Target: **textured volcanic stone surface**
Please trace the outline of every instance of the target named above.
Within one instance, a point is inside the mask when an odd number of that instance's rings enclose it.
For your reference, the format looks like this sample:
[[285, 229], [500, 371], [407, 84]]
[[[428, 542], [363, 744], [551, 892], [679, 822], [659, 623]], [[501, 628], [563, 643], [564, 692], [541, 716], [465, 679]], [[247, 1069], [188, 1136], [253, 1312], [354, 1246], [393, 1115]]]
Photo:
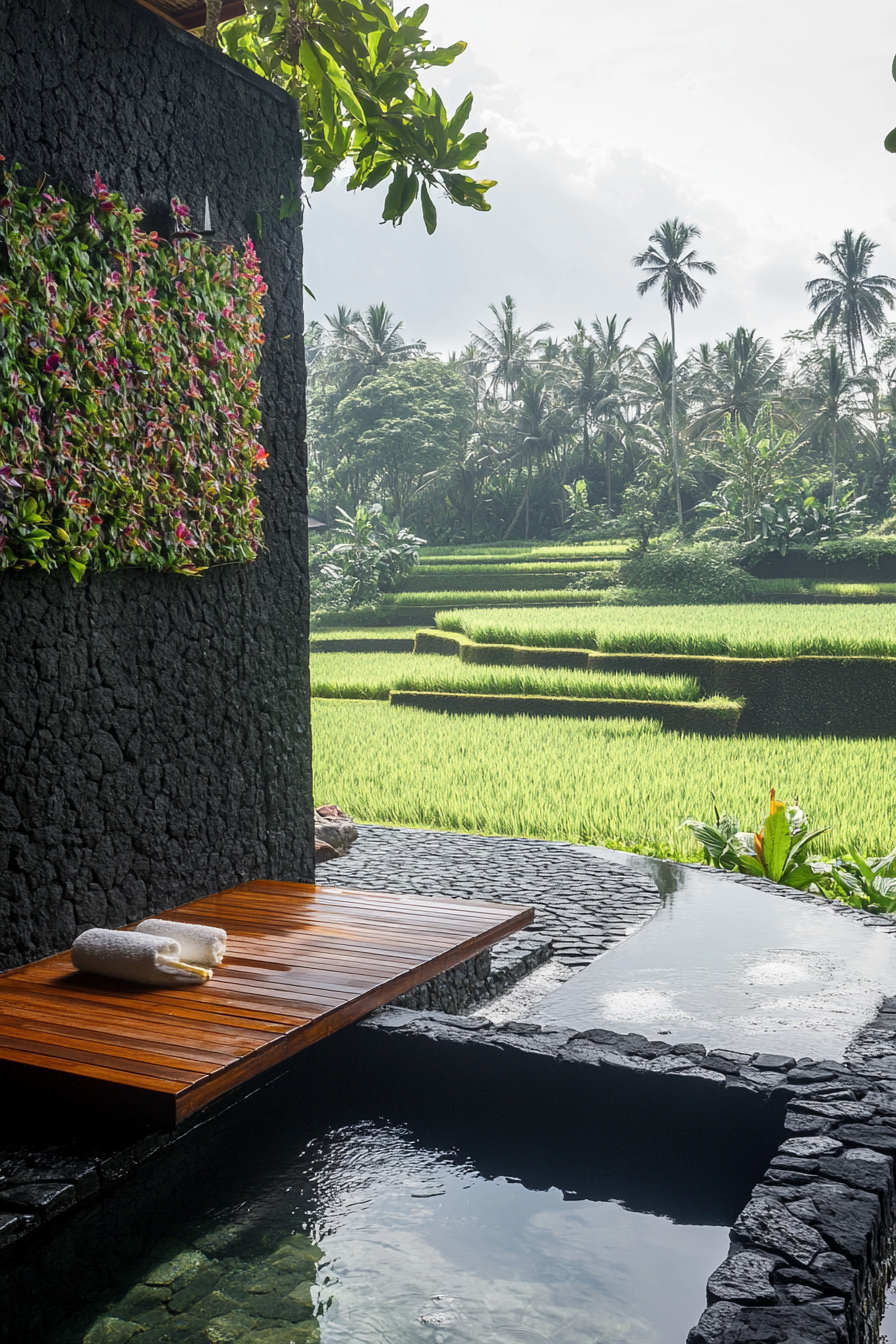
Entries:
[[774, 1257], [761, 1255], [754, 1252], [745, 1252], [733, 1256], [723, 1263], [709, 1278], [707, 1288], [709, 1298], [738, 1302], [771, 1303], [776, 1301], [776, 1292], [770, 1280], [771, 1273], [777, 1262]]
[[750, 1200], [734, 1226], [735, 1233], [761, 1247], [782, 1255], [800, 1265], [809, 1265], [815, 1255], [828, 1249], [819, 1233], [788, 1211], [785, 1206], [768, 1197], [759, 1197]]
[[[362, 825], [357, 842], [348, 854], [329, 864], [322, 881], [360, 889], [397, 891], [406, 894], [504, 901], [535, 906], [536, 919], [521, 938], [552, 941], [555, 959], [571, 969], [579, 969], [644, 923], [660, 906], [660, 897], [652, 878], [627, 869], [591, 849], [563, 843]], [[493, 972], [500, 967], [502, 956], [511, 950], [513, 939], [504, 940], [493, 952]]]
[[6, 573], [0, 580], [0, 968], [60, 950], [85, 926], [116, 926], [249, 878], [313, 879], [307, 640], [307, 549], [301, 286], [301, 235], [297, 220], [279, 221], [279, 198], [299, 176], [299, 142], [294, 105], [287, 96], [130, 0], [18, 0], [0, 9], [0, 154], [23, 165], [23, 181], [48, 180], [86, 193], [94, 172], [146, 212], [146, 227], [167, 228], [167, 201], [176, 194], [198, 215], [207, 195], [218, 240], [238, 242], [253, 233], [268, 287], [262, 372], [263, 436], [272, 465], [259, 479], [266, 550], [252, 565], [222, 567], [197, 580], [137, 570], [89, 576], [76, 588], [66, 574]]
[[830, 1313], [824, 1308], [813, 1304], [802, 1307], [780, 1308], [748, 1308], [720, 1302], [708, 1308], [688, 1336], [688, 1344], [720, 1344], [735, 1340], [740, 1344], [784, 1344], [788, 1341], [815, 1341], [819, 1344], [834, 1344], [838, 1339], [838, 1330]]

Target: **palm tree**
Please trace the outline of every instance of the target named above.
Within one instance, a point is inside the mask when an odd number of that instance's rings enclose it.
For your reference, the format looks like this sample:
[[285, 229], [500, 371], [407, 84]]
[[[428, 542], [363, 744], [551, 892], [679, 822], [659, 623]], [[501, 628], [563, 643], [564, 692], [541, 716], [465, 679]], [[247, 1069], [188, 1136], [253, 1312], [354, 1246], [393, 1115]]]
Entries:
[[591, 441], [590, 434], [598, 407], [603, 397], [603, 376], [600, 368], [597, 350], [585, 333], [581, 323], [576, 323], [576, 334], [566, 342], [565, 354], [566, 358], [560, 376], [561, 386], [575, 418], [581, 426], [583, 451], [582, 462], [582, 473], [587, 484], [589, 478]]
[[635, 390], [637, 359], [643, 346], [637, 349], [625, 343], [625, 334], [632, 319], [626, 319], [621, 325], [615, 314], [602, 321], [597, 317], [591, 322], [603, 374], [602, 399], [596, 411], [600, 418], [603, 437], [606, 504], [608, 511], [613, 512], [612, 485], [613, 445], [623, 442], [625, 438], [624, 412]]
[[368, 306], [364, 315], [340, 305], [335, 316], [327, 316], [330, 332], [330, 354], [334, 367], [345, 376], [351, 390], [365, 377], [377, 372], [389, 364], [418, 357], [425, 352], [425, 344], [422, 340], [406, 342], [402, 334], [403, 325], [382, 303]]
[[685, 303], [694, 308], [698, 307], [705, 292], [704, 288], [694, 277], [695, 272], [714, 275], [717, 269], [713, 263], [699, 260], [690, 245], [702, 233], [696, 225], [687, 225], [676, 217], [662, 223], [649, 239], [651, 246], [631, 259], [633, 265], [646, 271], [648, 275], [637, 285], [637, 293], [642, 296], [659, 284], [670, 317], [673, 364], [671, 417], [672, 422], [673, 470], [679, 527], [683, 522], [678, 454], [677, 405], [677, 372], [674, 360], [676, 342], [675, 333], [675, 311], [682, 312]]
[[667, 467], [672, 466], [673, 492], [675, 483], [674, 452], [670, 455], [673, 397], [673, 387], [677, 386], [678, 369], [676, 355], [671, 340], [659, 338], [655, 333], [651, 333], [640, 352], [641, 377], [639, 390], [642, 409], [642, 423], [653, 425], [663, 445], [667, 460]]
[[742, 423], [751, 429], [760, 410], [769, 403], [777, 408], [783, 373], [783, 359], [774, 356], [770, 342], [757, 336], [755, 331], [741, 327], [713, 348], [701, 345], [693, 380], [695, 393], [703, 408], [698, 422], [700, 430], [715, 428], [729, 415], [733, 422]]
[[544, 321], [526, 332], [516, 325], [516, 304], [512, 296], [507, 295], [498, 309], [494, 304], [488, 306], [495, 319], [495, 326], [491, 328], [480, 322], [481, 333], [472, 337], [487, 361], [492, 394], [501, 386], [506, 400], [514, 400], [517, 388], [535, 361], [535, 344], [532, 338], [552, 327], [550, 323]]
[[810, 420], [800, 437], [802, 441], [817, 433], [828, 438], [830, 450], [831, 488], [830, 502], [833, 507], [837, 501], [837, 474], [840, 450], [846, 436], [861, 433], [857, 400], [860, 393], [867, 389], [867, 378], [848, 373], [841, 353], [834, 344], [816, 360], [810, 383], [803, 389], [801, 399], [810, 411]]
[[814, 326], [815, 333], [826, 329], [829, 333], [839, 328], [844, 334], [852, 375], [856, 374], [856, 347], [860, 346], [866, 364], [865, 333], [876, 336], [885, 322], [885, 308], [892, 308], [895, 302], [892, 287], [896, 286], [896, 278], [884, 275], [872, 276], [868, 274], [878, 244], [871, 241], [863, 231], [854, 237], [852, 229], [846, 229], [841, 240], [836, 242], [830, 254], [817, 253], [816, 262], [827, 267], [830, 273], [807, 282], [806, 290], [810, 297], [809, 306], [811, 311], [818, 314]]
[[529, 537], [531, 491], [533, 462], [555, 444], [559, 429], [557, 410], [549, 381], [543, 372], [526, 375], [520, 384], [515, 426], [517, 443], [526, 465], [526, 484], [523, 497], [514, 517], [504, 535], [504, 539], [509, 537], [525, 507], [525, 540]]

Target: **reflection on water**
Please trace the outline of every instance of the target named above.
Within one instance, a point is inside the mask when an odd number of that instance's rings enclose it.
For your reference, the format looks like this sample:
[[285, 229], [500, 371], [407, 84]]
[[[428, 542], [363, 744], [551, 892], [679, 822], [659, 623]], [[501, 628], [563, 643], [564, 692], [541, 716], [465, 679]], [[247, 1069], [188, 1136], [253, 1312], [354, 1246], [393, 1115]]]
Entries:
[[54, 1344], [113, 1344], [139, 1338], [142, 1344], [389, 1344], [645, 1344], [680, 1344], [704, 1304], [704, 1281], [728, 1248], [725, 1227], [675, 1225], [668, 1217], [630, 1212], [619, 1201], [566, 1200], [559, 1189], [531, 1190], [512, 1177], [484, 1178], [470, 1161], [423, 1144], [407, 1126], [363, 1120], [310, 1137], [287, 1169], [242, 1183], [240, 1202], [212, 1208], [199, 1221], [176, 1228], [113, 1289], [54, 1337]]
[[663, 893], [663, 905], [635, 934], [613, 947], [544, 999], [530, 1012], [530, 1019], [546, 1026], [636, 1032], [673, 1044], [698, 1041], [707, 1047], [815, 1058], [841, 1058], [857, 1034], [875, 1015], [896, 978], [896, 938], [841, 915], [831, 906], [787, 898], [772, 889], [756, 889], [707, 870], [629, 855], [626, 865], [652, 877]]
[[355, 1132], [345, 1146], [333, 1149], [320, 1167], [320, 1185], [326, 1210], [318, 1228], [324, 1268], [333, 1277], [332, 1304], [321, 1319], [324, 1344], [410, 1344], [414, 1341], [478, 1341], [485, 1344], [551, 1340], [554, 1344], [592, 1344], [596, 1341], [618, 1341], [622, 1344], [679, 1344], [703, 1307], [706, 1270], [723, 1258], [728, 1244], [726, 1229], [676, 1226], [667, 1219], [628, 1211], [617, 1202], [564, 1201], [560, 1190], [532, 1191], [509, 1179], [483, 1180], [474, 1169], [416, 1149], [406, 1136], [392, 1130], [385, 1145], [381, 1132]]

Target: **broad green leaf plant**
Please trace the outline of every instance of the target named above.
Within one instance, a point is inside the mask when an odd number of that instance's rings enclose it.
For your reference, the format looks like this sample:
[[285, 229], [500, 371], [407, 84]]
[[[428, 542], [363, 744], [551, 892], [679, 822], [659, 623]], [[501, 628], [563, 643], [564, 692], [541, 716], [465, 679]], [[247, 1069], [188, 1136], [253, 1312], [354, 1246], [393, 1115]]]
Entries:
[[[344, 165], [348, 169], [347, 190], [370, 189], [388, 180], [382, 219], [398, 225], [419, 198], [426, 231], [432, 235], [437, 226], [436, 196], [440, 195], [459, 205], [487, 212], [486, 192], [496, 183], [471, 176], [488, 141], [485, 131], [465, 131], [473, 103], [469, 93], [451, 114], [436, 91], [425, 89], [420, 75], [430, 67], [448, 67], [466, 49], [463, 41], [447, 47], [434, 47], [423, 29], [429, 5], [395, 11], [387, 0], [247, 0], [245, 15], [221, 25], [215, 36], [230, 56], [289, 91], [299, 101], [304, 169], [316, 193], [327, 187]], [[300, 207], [294, 190], [281, 209], [292, 214]]]
[[896, 848], [884, 857], [864, 859], [855, 853], [834, 861], [830, 866], [829, 877], [832, 893], [846, 903], [876, 913], [896, 914]]
[[769, 813], [761, 829], [755, 833], [742, 831], [736, 818], [721, 813], [714, 804], [715, 823], [688, 819], [683, 824], [703, 846], [705, 862], [713, 867], [768, 879], [801, 890], [809, 890], [873, 913], [896, 914], [896, 848], [881, 858], [864, 858], [854, 852], [833, 860], [807, 856], [809, 843], [830, 828], [810, 830], [806, 816], [797, 805], [778, 802], [772, 789]]
[[830, 863], [807, 858], [807, 848], [811, 841], [829, 828], [810, 830], [806, 816], [799, 807], [776, 801], [774, 788], [771, 792], [769, 813], [758, 833], [742, 831], [738, 820], [730, 815], [723, 815], [715, 808], [715, 824], [688, 819], [683, 823], [703, 846], [705, 861], [713, 867], [768, 879], [800, 890], [819, 890], [818, 880], [830, 870]]

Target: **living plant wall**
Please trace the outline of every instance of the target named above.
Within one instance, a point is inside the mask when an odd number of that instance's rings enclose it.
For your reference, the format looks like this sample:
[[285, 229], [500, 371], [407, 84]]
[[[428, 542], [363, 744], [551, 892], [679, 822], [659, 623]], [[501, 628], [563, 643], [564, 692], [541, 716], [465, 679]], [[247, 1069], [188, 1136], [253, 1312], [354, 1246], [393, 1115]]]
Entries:
[[258, 437], [260, 423], [258, 365], [261, 350], [264, 285], [251, 239], [242, 248], [212, 249], [190, 230], [186, 208], [172, 200], [176, 231], [172, 244], [140, 229], [142, 214], [95, 177], [92, 197], [86, 200], [57, 187], [24, 187], [6, 170], [0, 195], [0, 567], [68, 568], [77, 582], [89, 566], [102, 570], [135, 565], [195, 575], [212, 564], [252, 561], [261, 546], [261, 516], [254, 482], [267, 457]]

